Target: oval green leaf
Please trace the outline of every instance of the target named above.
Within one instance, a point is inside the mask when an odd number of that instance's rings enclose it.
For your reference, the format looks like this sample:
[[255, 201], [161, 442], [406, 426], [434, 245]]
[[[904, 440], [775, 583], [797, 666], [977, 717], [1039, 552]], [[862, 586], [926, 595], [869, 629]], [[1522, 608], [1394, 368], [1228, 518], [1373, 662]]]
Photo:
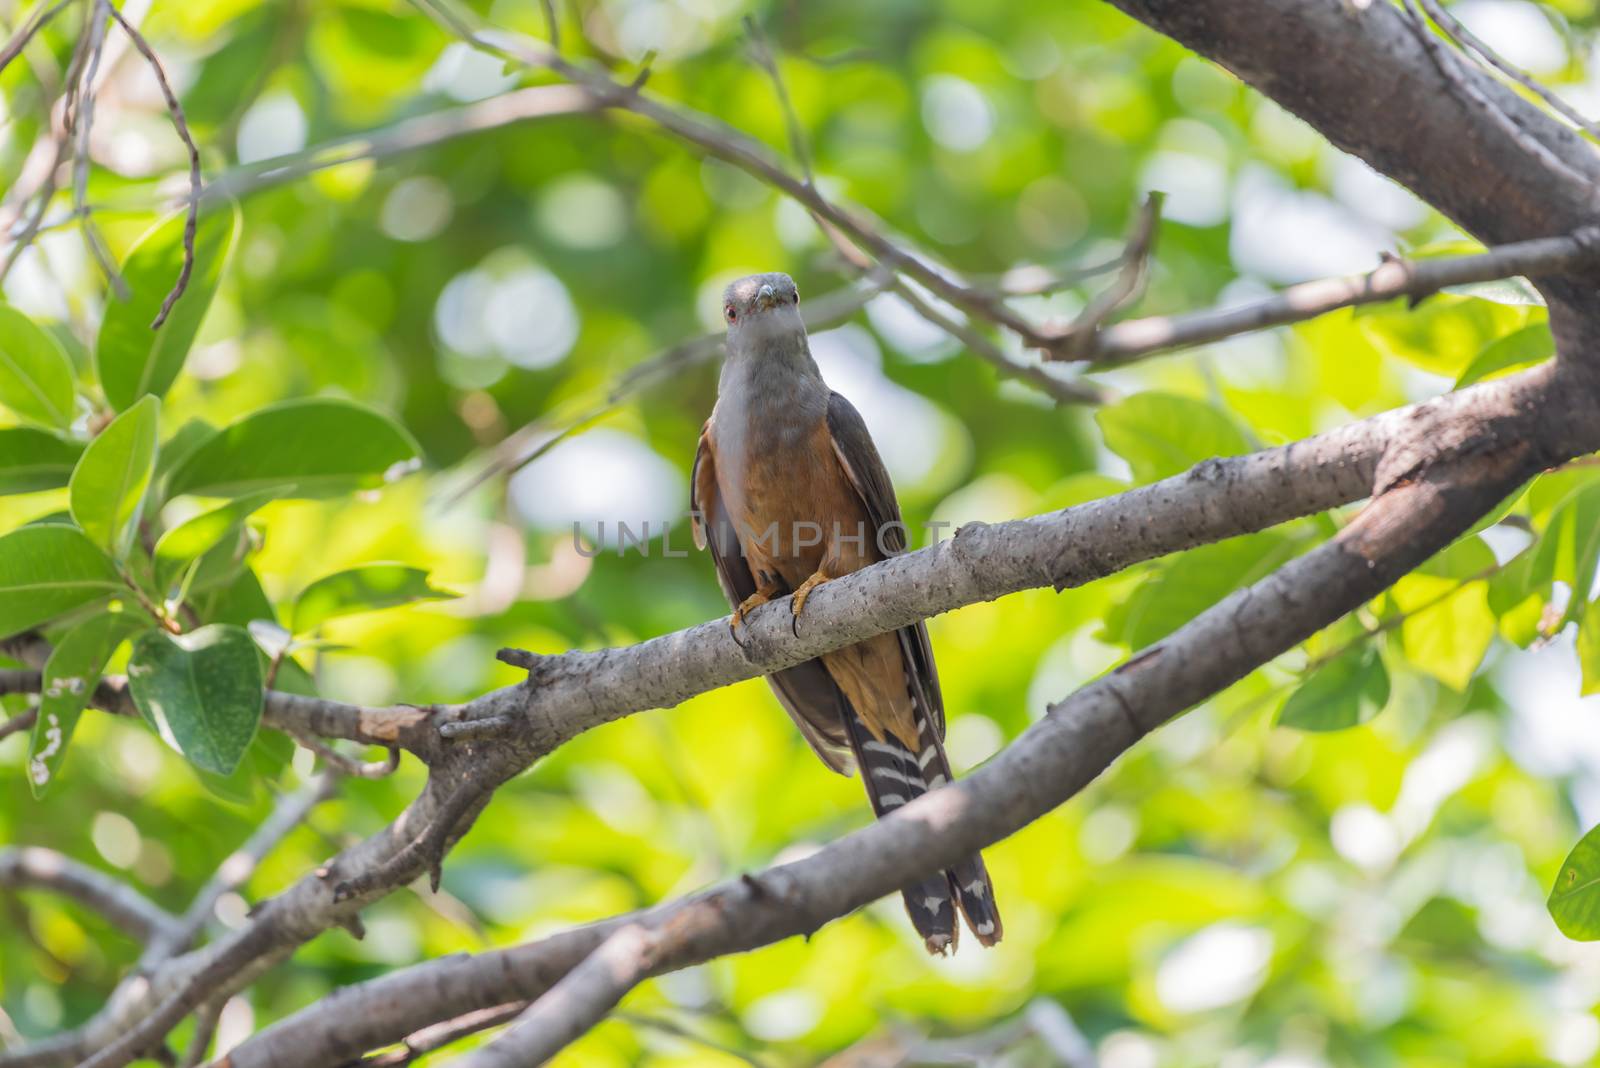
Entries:
[[162, 738], [199, 769], [225, 776], [233, 773], [254, 737], [262, 714], [264, 695], [261, 661], [253, 641], [243, 628], [228, 624], [214, 624], [180, 636], [157, 630], [148, 631], [136, 642], [129, 664], [129, 687], [137, 708]]
[[13, 307], [0, 303], [0, 402], [24, 419], [65, 428], [73, 421], [75, 405], [72, 364], [58, 341]]
[[155, 396], [145, 397], [115, 419], [89, 444], [70, 480], [70, 509], [75, 521], [92, 540], [119, 560], [127, 557], [152, 478], [156, 457], [160, 402]]
[[247, 518], [266, 503], [281, 496], [284, 487], [274, 487], [251, 494], [247, 494], [217, 508], [193, 517], [163, 534], [156, 544], [154, 555], [155, 574], [158, 586], [164, 589], [177, 579], [186, 567], [228, 540], [230, 535], [236, 536]]
[[1229, 416], [1203, 401], [1179, 395], [1146, 392], [1138, 393], [1117, 404], [1100, 409], [1095, 415], [1108, 448], [1128, 462], [1139, 482], [1148, 482], [1178, 474], [1204, 459], [1253, 452], [1253, 447]]
[[305, 633], [331, 618], [391, 607], [422, 600], [448, 599], [456, 595], [430, 587], [426, 570], [395, 564], [372, 564], [335, 573], [314, 582], [301, 593], [293, 609], [291, 630], [297, 634]]
[[59, 774], [79, 718], [99, 681], [102, 671], [120, 642], [147, 623], [143, 619], [128, 613], [105, 613], [71, 628], [56, 644], [45, 667], [39, 709], [30, 744], [28, 770], [30, 786], [35, 798], [42, 798]]
[[353, 402], [324, 398], [289, 402], [261, 409], [230, 425], [199, 446], [173, 472], [167, 488], [170, 495], [183, 493], [232, 498], [278, 486], [288, 487], [279, 496], [316, 498], [341, 495], [376, 486], [414, 468], [420, 452], [413, 438], [388, 416]]
[[1368, 646], [1345, 652], [1317, 669], [1284, 703], [1278, 717], [1278, 725], [1309, 731], [1333, 731], [1355, 726], [1381, 711], [1389, 697], [1389, 682], [1387, 672], [1377, 650]]
[[114, 562], [79, 529], [66, 525], [48, 524], [27, 526], [0, 537], [0, 637], [12, 635], [125, 590]]
[[1564, 861], [1547, 903], [1548, 909], [1557, 926], [1567, 937], [1580, 941], [1600, 941], [1600, 826], [1596, 826], [1583, 836]]
[[67, 485], [72, 472], [84, 450], [82, 445], [62, 438], [43, 430], [29, 427], [0, 428], [0, 495], [28, 493], [58, 488]]
[[179, 373], [215, 292], [238, 229], [238, 208], [231, 202], [201, 212], [195, 236], [193, 268], [188, 285], [159, 329], [150, 327], [182, 270], [185, 214], [181, 209], [161, 221], [136, 243], [121, 269], [131, 294], [127, 301], [109, 300], [96, 345], [96, 365], [106, 397], [117, 410], [125, 410], [148, 393], [163, 397]]

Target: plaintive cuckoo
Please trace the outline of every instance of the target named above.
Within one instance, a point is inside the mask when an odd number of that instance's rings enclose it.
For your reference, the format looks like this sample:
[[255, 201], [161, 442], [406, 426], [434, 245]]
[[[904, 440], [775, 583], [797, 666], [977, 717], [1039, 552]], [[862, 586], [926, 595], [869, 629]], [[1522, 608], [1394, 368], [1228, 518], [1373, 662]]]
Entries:
[[[906, 550], [906, 531], [889, 476], [861, 417], [848, 400], [828, 388], [810, 352], [794, 282], [783, 273], [748, 276], [729, 285], [723, 299], [728, 341], [716, 405], [701, 434], [693, 471], [691, 496], [697, 546], [710, 548], [720, 584], [734, 610], [730, 621], [736, 635], [746, 613], [767, 601], [790, 593], [796, 627], [808, 594], [819, 584]], [[833, 652], [767, 677], [774, 692], [824, 764], [846, 775], [858, 764], [873, 808], [879, 817], [950, 781], [952, 774], [942, 743], [945, 726], [941, 692], [926, 627], [920, 623]], [[930, 953], [943, 953], [957, 944], [959, 909], [981, 944], [993, 945], [1003, 932], [983, 858], [975, 855], [902, 891], [907, 911]]]

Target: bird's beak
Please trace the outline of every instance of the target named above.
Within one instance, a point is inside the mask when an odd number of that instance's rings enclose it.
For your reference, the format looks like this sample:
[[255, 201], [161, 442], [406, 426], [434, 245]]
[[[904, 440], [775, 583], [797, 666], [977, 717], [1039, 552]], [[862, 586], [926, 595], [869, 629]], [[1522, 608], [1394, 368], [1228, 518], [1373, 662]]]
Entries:
[[776, 293], [770, 284], [763, 284], [759, 290], [756, 298], [758, 306], [764, 310], [770, 309], [776, 305], [777, 301]]

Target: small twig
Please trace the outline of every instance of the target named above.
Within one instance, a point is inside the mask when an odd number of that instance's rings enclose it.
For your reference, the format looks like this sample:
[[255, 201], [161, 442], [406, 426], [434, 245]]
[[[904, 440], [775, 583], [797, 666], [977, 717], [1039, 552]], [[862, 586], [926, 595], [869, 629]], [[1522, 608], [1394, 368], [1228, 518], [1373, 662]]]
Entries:
[[188, 948], [213, 914], [218, 899], [246, 884], [264, 858], [322, 802], [333, 796], [337, 783], [337, 776], [324, 773], [293, 793], [283, 795], [271, 815], [256, 830], [240, 848], [226, 858], [196, 896], [168, 937], [152, 940], [140, 964], [147, 969]]
[[660, 936], [655, 931], [634, 923], [619, 928], [524, 1011], [500, 1037], [451, 1063], [453, 1068], [516, 1068], [545, 1062], [604, 1018], [631, 989], [651, 973]]
[[1078, 316], [1046, 351], [1046, 359], [1078, 359], [1093, 346], [1094, 338], [1107, 318], [1137, 298], [1144, 288], [1156, 240], [1163, 194], [1152, 190], [1147, 196], [1124, 247], [1120, 269], [1111, 285], [1091, 299]]
[[215, 1035], [222, 1011], [227, 1002], [225, 995], [203, 1005], [195, 1013], [196, 1019], [195, 1030], [179, 1064], [179, 1068], [195, 1068], [205, 1062], [212, 1041]]
[[699, 1045], [756, 1068], [767, 1068], [766, 1062], [731, 1046], [713, 1040], [669, 1019], [637, 1013], [619, 1011], [612, 1013], [613, 1019], [638, 1027], [657, 1031]]
[[421, 832], [387, 860], [348, 880], [339, 883], [334, 890], [334, 901], [341, 902], [364, 895], [373, 889], [393, 883], [420, 861], [424, 863], [430, 877], [430, 887], [436, 891], [440, 882], [440, 862], [453, 832], [472, 807], [485, 799], [486, 789], [471, 783], [460, 786], [441, 803], [435, 816]]
[[35, 201], [0, 268], [0, 284], [5, 280], [26, 249], [31, 246], [41, 226], [50, 201], [57, 190], [59, 171], [67, 160], [74, 138], [75, 125], [78, 120], [78, 94], [81, 87], [81, 73], [88, 56], [91, 35], [86, 32], [79, 36], [69, 67], [62, 103], [60, 128], [55, 133], [54, 157], [34, 193]]
[[[37, 708], [31, 708], [0, 723], [0, 741], [15, 733], [31, 731], [37, 719], [38, 712]], [[38, 673], [12, 673], [0, 672], [0, 693], [15, 692], [37, 692], [38, 682], [28, 689], [10, 690], [3, 685], [7, 675], [18, 675], [25, 674], [34, 675]]]
[[0, 49], [0, 71], [4, 70], [27, 46], [38, 33], [58, 14], [74, 0], [58, 0], [53, 5], [39, 7]]
[[1475, 52], [1494, 69], [1536, 95], [1555, 111], [1592, 136], [1600, 137], [1600, 125], [1588, 119], [1553, 91], [1536, 80], [1502, 57], [1466, 27], [1436, 0], [1420, 0], [1423, 7], [1443, 32], [1465, 50]]
[[1058, 377], [1041, 365], [1020, 363], [1012, 359], [993, 341], [971, 326], [947, 316], [919, 294], [905, 280], [897, 280], [894, 290], [921, 317], [944, 330], [981, 358], [995, 366], [1001, 376], [1022, 381], [1040, 390], [1060, 404], [1077, 405], [1097, 405], [1106, 403], [1111, 391], [1087, 379], [1068, 380]]
[[159, 329], [166, 320], [173, 306], [186, 290], [194, 267], [195, 251], [195, 238], [202, 187], [202, 180], [199, 150], [190, 132], [182, 107], [169, 83], [161, 63], [145, 39], [111, 0], [97, 0], [103, 3], [148, 64], [163, 94], [174, 128], [188, 151], [190, 189], [183, 239], [184, 259], [177, 279], [151, 324], [151, 330]]
[[1236, 307], [1207, 310], [1180, 316], [1160, 316], [1121, 322], [1100, 330], [1080, 357], [1101, 366], [1123, 364], [1163, 352], [1206, 343], [1257, 330], [1311, 319], [1339, 309], [1407, 297], [1414, 304], [1448, 287], [1523, 275], [1536, 277], [1600, 258], [1600, 226], [1559, 237], [1543, 238], [1496, 247], [1480, 254], [1413, 262], [1390, 256], [1374, 270], [1362, 275], [1312, 281], [1287, 288], [1278, 294]]
[[91, 160], [91, 136], [96, 96], [95, 84], [105, 48], [108, 13], [108, 0], [92, 0], [90, 20], [90, 53], [82, 87], [79, 91], [81, 102], [76, 131], [77, 144], [74, 162], [74, 201], [73, 216], [78, 220], [85, 245], [119, 299], [127, 300], [129, 295], [127, 287], [100, 235], [92, 217], [87, 195], [87, 189]]
[[1533, 136], [1486, 96], [1456, 65], [1456, 61], [1438, 37], [1429, 29], [1427, 17], [1418, 5], [1418, 0], [1402, 0], [1415, 35], [1442, 75], [1471, 103], [1482, 109], [1492, 123], [1525, 152], [1537, 159], [1549, 170], [1586, 190], [1591, 189], [1592, 181], [1571, 167], [1546, 145]]
[[550, 46], [555, 52], [560, 52], [562, 46], [558, 13], [555, 7], [554, 0], [542, 0], [542, 4]]
[[504, 1005], [473, 1011], [451, 1020], [424, 1028], [406, 1037], [398, 1048], [350, 1062], [349, 1068], [403, 1068], [420, 1058], [452, 1044], [468, 1036], [510, 1022], [528, 1007], [526, 1002], [514, 1002]]
[[371, 762], [363, 761], [342, 752], [313, 735], [296, 730], [287, 730], [288, 734], [300, 745], [323, 759], [336, 774], [366, 779], [377, 779], [386, 777], [397, 770], [399, 762], [399, 748], [394, 746], [389, 746], [384, 760]]
[[778, 65], [776, 57], [764, 33], [753, 16], [746, 15], [743, 22], [753, 60], [768, 74], [783, 113], [792, 151], [807, 186], [815, 186], [810, 149]]

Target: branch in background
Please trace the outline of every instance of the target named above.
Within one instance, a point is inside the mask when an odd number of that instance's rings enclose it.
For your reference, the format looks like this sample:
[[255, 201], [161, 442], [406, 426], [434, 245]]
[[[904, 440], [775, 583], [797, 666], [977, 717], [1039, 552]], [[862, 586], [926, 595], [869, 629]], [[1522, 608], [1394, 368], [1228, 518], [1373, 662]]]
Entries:
[[0, 46], [0, 71], [3, 71], [54, 18], [58, 13], [75, 0], [57, 0], [52, 4], [39, 6], [7, 41], [4, 46]]
[[50, 201], [57, 190], [59, 172], [69, 157], [78, 115], [78, 96], [82, 87], [81, 74], [90, 52], [91, 34], [86, 32], [79, 35], [70, 63], [61, 102], [60, 124], [53, 134], [53, 155], [36, 188], [22, 198], [25, 206], [29, 195], [35, 199], [32, 211], [25, 211], [22, 228], [13, 241], [4, 261], [0, 263], [0, 283], [4, 282], [24, 251], [30, 246], [38, 233]]
[[654, 972], [657, 962], [657, 951], [663, 940], [657, 931], [636, 925], [624, 925], [609, 935], [602, 944], [529, 1006], [504, 1033], [486, 1045], [449, 1063], [455, 1068], [516, 1068], [543, 1063], [604, 1019], [630, 990]]
[[924, 319], [944, 330], [981, 358], [995, 366], [1001, 377], [1023, 381], [1051, 397], [1059, 404], [1096, 405], [1107, 403], [1114, 395], [1111, 390], [1086, 378], [1068, 379], [1058, 377], [1041, 365], [1016, 362], [993, 341], [968, 324], [946, 316], [901, 278], [895, 286], [895, 292]]
[[[37, 719], [37, 708], [31, 708], [0, 723], [0, 741], [15, 733], [31, 731]], [[41, 684], [36, 682], [28, 689], [6, 689], [7, 675], [13, 674], [11, 672], [0, 673], [0, 693], [15, 692], [37, 693]], [[37, 673], [16, 673], [26, 675]]]
[[248, 881], [266, 855], [306, 819], [314, 808], [335, 794], [337, 777], [325, 772], [294, 792], [281, 797], [270, 815], [240, 848], [227, 857], [197, 894], [181, 918], [161, 937], [151, 939], [140, 963], [141, 970], [151, 968], [168, 958], [189, 948], [212, 915], [218, 902], [224, 895], [240, 888]]
[[211, 179], [199, 194], [201, 198], [239, 197], [294, 181], [318, 171], [360, 160], [380, 160], [429, 148], [463, 137], [524, 122], [595, 111], [599, 107], [591, 95], [573, 86], [553, 85], [523, 88], [474, 103], [404, 119], [378, 130], [340, 138], [297, 152], [240, 166]]
[[100, 915], [138, 941], [149, 944], [169, 936], [178, 928], [179, 920], [123, 882], [52, 850], [39, 847], [13, 847], [0, 850], [0, 887], [11, 889], [47, 889], [73, 900]]
[[184, 255], [178, 278], [165, 298], [151, 325], [152, 330], [157, 329], [165, 322], [173, 306], [186, 290], [193, 269], [195, 256], [194, 246], [202, 184], [199, 150], [190, 133], [183, 109], [169, 83], [161, 63], [142, 35], [111, 0], [96, 0], [96, 13], [102, 4], [122, 29], [147, 63], [161, 90], [175, 130], [187, 150], [189, 161], [189, 190], [186, 219], [182, 240]]
[[92, 0], [89, 25], [90, 55], [80, 94], [82, 100], [81, 115], [77, 125], [74, 161], [73, 206], [72, 216], [77, 220], [86, 248], [119, 299], [128, 300], [128, 290], [93, 220], [87, 197], [87, 186], [90, 167], [91, 139], [98, 72], [105, 49], [107, 22], [109, 15], [108, 0]]
[[1518, 276], [1534, 278], [1595, 263], [1600, 257], [1600, 227], [1585, 227], [1569, 235], [1503, 245], [1478, 254], [1449, 258], [1411, 261], [1391, 256], [1368, 274], [1313, 281], [1289, 287], [1276, 295], [1241, 305], [1181, 315], [1151, 317], [1118, 323], [1091, 334], [1078, 352], [1051, 353], [1051, 359], [1087, 359], [1102, 367], [1125, 364], [1167, 351], [1212, 342], [1248, 332], [1308, 320], [1342, 308], [1406, 298], [1414, 305], [1448, 287]]
[[1106, 319], [1120, 309], [1138, 299], [1148, 279], [1149, 263], [1155, 248], [1163, 194], [1151, 191], [1136, 218], [1125, 246], [1117, 276], [1109, 287], [1094, 296], [1075, 319], [1046, 351], [1047, 358], [1055, 359], [1078, 359], [1092, 344], [1092, 340]]
[[[1063, 380], [1039, 367], [1017, 363], [979, 331], [943, 313], [899, 274], [881, 269], [844, 233], [814, 210], [810, 217], [846, 264], [869, 284], [892, 288], [906, 304], [924, 320], [948, 333], [996, 368], [1003, 377], [1023, 381], [1053, 398], [1059, 404], [1103, 404], [1107, 393], [1094, 383]], [[769, 78], [784, 116], [793, 155], [798, 159], [807, 187], [815, 188], [810, 148], [770, 45], [754, 19], [746, 16], [744, 24], [753, 57]]]
[[1571, 183], [1585, 182], [1584, 176], [1569, 165], [1553, 150], [1524, 129], [1455, 64], [1453, 57], [1429, 27], [1428, 22], [1416, 0], [1401, 0], [1409, 17], [1414, 33], [1441, 73], [1458, 93], [1483, 111], [1485, 115], [1513, 141], [1521, 152], [1537, 160], [1552, 173], [1558, 174]]
[[526, 1007], [522, 1001], [467, 1013], [457, 1018], [427, 1027], [405, 1037], [397, 1049], [363, 1058], [352, 1068], [403, 1068], [418, 1059], [476, 1033], [505, 1024], [516, 1018]]
[[621, 84], [602, 72], [573, 63], [549, 49], [496, 32], [493, 38], [473, 28], [441, 0], [412, 0], [420, 10], [473, 47], [521, 67], [552, 72], [589, 93], [599, 107], [633, 113], [706, 154], [733, 165], [782, 192], [850, 237], [888, 270], [907, 273], [933, 293], [958, 308], [1017, 333], [1031, 346], [1044, 347], [1050, 338], [995, 295], [964, 284], [936, 266], [885, 236], [878, 227], [855, 213], [835, 206], [808, 182], [789, 173], [765, 145], [707, 115], [679, 105], [669, 105], [640, 92], [638, 86]]
[[1506, 60], [1468, 29], [1436, 0], [1420, 0], [1422, 7], [1443, 32], [1465, 51], [1474, 52], [1492, 67], [1508, 78], [1535, 94], [1553, 110], [1592, 136], [1600, 137], [1600, 125], [1589, 120], [1554, 92]]

